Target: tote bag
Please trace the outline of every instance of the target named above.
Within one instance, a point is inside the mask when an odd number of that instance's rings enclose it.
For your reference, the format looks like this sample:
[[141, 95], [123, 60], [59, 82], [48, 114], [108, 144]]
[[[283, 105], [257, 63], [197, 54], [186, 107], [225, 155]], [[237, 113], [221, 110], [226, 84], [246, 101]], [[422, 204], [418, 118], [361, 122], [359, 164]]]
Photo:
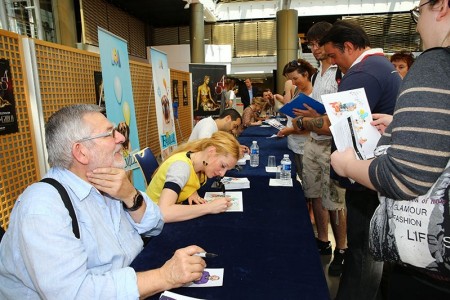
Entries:
[[433, 273], [450, 277], [450, 216], [449, 205], [450, 159], [445, 170], [427, 193], [412, 200], [395, 200], [383, 196], [379, 196], [380, 203], [373, 216], [370, 223], [370, 234], [369, 245], [371, 253], [377, 261], [400, 262], [433, 272]]

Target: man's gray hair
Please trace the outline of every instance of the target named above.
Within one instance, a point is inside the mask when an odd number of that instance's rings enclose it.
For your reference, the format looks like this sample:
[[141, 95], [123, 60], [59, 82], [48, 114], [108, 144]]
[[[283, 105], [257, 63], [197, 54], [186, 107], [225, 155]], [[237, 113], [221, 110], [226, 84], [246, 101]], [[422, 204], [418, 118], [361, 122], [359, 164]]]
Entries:
[[86, 125], [83, 118], [86, 114], [90, 113], [103, 112], [103, 110], [100, 106], [92, 104], [78, 104], [65, 107], [54, 113], [49, 119], [45, 127], [46, 144], [48, 155], [48, 162], [51, 167], [59, 167], [69, 169], [73, 162], [72, 147], [74, 142], [90, 135], [93, 129]]

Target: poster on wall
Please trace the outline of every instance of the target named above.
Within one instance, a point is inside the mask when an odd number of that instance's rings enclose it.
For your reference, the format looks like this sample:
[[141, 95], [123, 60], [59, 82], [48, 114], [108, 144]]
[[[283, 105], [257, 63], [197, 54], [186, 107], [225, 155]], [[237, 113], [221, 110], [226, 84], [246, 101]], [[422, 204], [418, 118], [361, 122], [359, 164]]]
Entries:
[[94, 71], [94, 79], [96, 98], [96, 104], [105, 109], [106, 109], [105, 99], [104, 95], [103, 80], [102, 73], [99, 71]]
[[183, 81], [183, 106], [188, 106], [188, 85], [187, 81]]
[[116, 124], [118, 131], [125, 136], [125, 141], [123, 144], [123, 154], [126, 164], [126, 170], [131, 170], [132, 174], [133, 184], [138, 190], [146, 190], [145, 182], [141, 171], [133, 156], [133, 154], [140, 150], [136, 120], [134, 105], [128, 55], [127, 42], [121, 38], [99, 27], [98, 32], [99, 45], [104, 91], [104, 95], [106, 107], [106, 112], [109, 120]]
[[171, 94], [170, 79], [170, 71], [168, 67], [167, 56], [165, 53], [154, 48], [150, 48], [150, 59], [152, 67], [153, 82], [155, 98], [155, 102], [159, 139], [160, 142], [162, 159], [165, 160], [175, 148], [177, 145], [172, 98]]
[[178, 80], [172, 80], [172, 97], [173, 103], [177, 103], [179, 102], [178, 85]]
[[5, 59], [0, 59], [0, 135], [10, 134], [18, 132], [18, 127], [16, 111], [13, 89], [12, 82], [12, 78], [10, 70], [10, 65], [9, 60]]
[[221, 65], [189, 64], [189, 70], [192, 74], [192, 85], [194, 98], [193, 101], [194, 118], [197, 120], [203, 117], [210, 116], [217, 116], [220, 112], [221, 97], [224, 86], [223, 85], [226, 74], [226, 65]]

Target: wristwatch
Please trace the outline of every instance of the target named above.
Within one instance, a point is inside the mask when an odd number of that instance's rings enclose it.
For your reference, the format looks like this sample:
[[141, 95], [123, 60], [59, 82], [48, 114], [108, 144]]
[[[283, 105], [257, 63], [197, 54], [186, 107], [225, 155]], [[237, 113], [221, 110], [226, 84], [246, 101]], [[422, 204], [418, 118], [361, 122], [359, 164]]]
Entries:
[[300, 117], [296, 120], [297, 127], [301, 130], [305, 129], [303, 127], [303, 116], [302, 116]]
[[139, 209], [142, 205], [144, 200], [144, 198], [140, 192], [136, 189], [136, 193], [134, 197], [133, 204], [133, 206], [128, 208], [124, 201], [123, 203], [122, 201], [123, 205], [123, 206], [126, 211], [135, 211]]

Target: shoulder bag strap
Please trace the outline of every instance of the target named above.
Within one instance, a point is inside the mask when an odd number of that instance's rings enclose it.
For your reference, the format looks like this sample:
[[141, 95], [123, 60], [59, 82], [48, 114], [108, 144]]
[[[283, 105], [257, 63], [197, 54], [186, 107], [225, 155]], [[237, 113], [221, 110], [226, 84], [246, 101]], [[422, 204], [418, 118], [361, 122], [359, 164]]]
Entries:
[[56, 180], [52, 178], [44, 178], [40, 181], [47, 183], [51, 185], [58, 191], [65, 206], [69, 212], [69, 214], [72, 220], [72, 224], [73, 232], [76, 238], [80, 240], [80, 235], [79, 228], [75, 212], [72, 203], [66, 190], [62, 185], [61, 183]]

